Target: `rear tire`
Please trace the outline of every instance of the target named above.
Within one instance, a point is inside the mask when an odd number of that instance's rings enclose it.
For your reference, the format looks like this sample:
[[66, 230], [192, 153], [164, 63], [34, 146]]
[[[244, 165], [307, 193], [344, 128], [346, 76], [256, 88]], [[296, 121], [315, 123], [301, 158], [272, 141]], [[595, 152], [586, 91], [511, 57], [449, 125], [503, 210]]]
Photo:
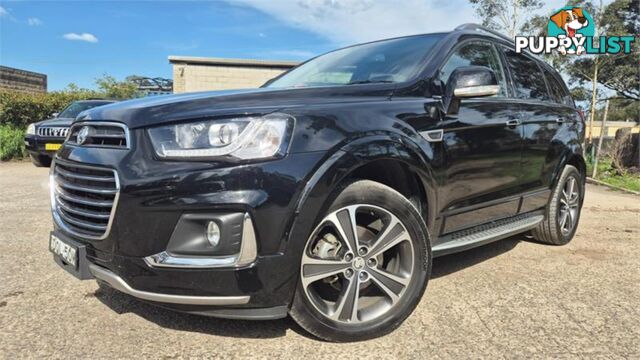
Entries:
[[46, 156], [38, 155], [34, 155], [30, 154], [29, 156], [32, 163], [37, 167], [50, 167], [52, 160], [50, 157]]
[[570, 165], [566, 165], [552, 193], [552, 195], [546, 209], [545, 218], [532, 232], [533, 237], [538, 241], [546, 244], [555, 245], [564, 245], [571, 241], [575, 234], [579, 220], [584, 197], [584, 181], [578, 169]]
[[359, 180], [337, 191], [337, 196], [319, 222], [305, 245], [301, 265], [301, 271], [290, 315], [301, 327], [318, 338], [335, 342], [358, 341], [382, 336], [394, 330], [410, 315], [419, 302], [426, 288], [431, 268], [431, 250], [428, 232], [423, 220], [411, 202], [390, 187], [369, 180]]

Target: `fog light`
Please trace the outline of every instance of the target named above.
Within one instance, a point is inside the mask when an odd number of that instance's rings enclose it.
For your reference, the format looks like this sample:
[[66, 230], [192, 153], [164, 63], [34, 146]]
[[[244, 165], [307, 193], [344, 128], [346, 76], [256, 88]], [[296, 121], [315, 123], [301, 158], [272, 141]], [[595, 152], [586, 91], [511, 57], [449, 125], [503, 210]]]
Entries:
[[207, 225], [206, 232], [206, 236], [209, 243], [214, 247], [215, 247], [219, 244], [220, 238], [220, 229], [218, 225], [215, 221], [209, 221]]

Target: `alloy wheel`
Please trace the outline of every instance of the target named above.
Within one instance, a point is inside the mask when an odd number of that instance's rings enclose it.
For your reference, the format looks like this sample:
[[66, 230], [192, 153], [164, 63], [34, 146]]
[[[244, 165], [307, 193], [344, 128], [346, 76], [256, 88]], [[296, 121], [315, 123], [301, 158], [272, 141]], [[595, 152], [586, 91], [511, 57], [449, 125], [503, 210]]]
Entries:
[[580, 192], [577, 180], [574, 176], [569, 176], [566, 181], [562, 190], [559, 201], [558, 222], [561, 231], [564, 236], [568, 236], [574, 229], [578, 215], [580, 198]]
[[388, 210], [372, 205], [359, 204], [341, 208], [328, 214], [312, 234], [308, 241], [303, 254], [301, 268], [301, 280], [304, 292], [307, 298], [320, 313], [327, 318], [340, 323], [357, 324], [381, 317], [393, 308], [400, 300], [406, 291], [412, 278], [414, 263], [414, 247], [411, 236], [402, 222]]

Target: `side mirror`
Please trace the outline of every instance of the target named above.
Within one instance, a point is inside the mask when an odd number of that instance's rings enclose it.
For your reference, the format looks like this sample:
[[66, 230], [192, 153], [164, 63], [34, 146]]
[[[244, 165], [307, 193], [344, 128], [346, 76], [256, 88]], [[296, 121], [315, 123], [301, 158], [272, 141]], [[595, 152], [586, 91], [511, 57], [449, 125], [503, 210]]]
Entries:
[[59, 115], [59, 113], [57, 112], [55, 112], [51, 114], [52, 119], [53, 118], [57, 118]]
[[455, 69], [450, 76], [446, 86], [446, 97], [448, 114], [454, 114], [458, 112], [459, 103], [461, 98], [468, 98], [492, 96], [499, 94], [500, 88], [494, 71], [486, 67], [480, 66], [466, 66]]

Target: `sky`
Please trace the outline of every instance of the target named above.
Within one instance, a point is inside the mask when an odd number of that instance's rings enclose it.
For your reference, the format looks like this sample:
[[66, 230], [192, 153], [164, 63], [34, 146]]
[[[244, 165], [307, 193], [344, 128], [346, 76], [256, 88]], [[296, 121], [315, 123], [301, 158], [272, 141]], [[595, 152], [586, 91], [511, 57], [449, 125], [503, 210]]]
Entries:
[[[71, 83], [87, 88], [94, 88], [96, 78], [106, 74], [122, 79], [129, 75], [172, 78], [172, 70], [168, 60], [169, 55], [289, 60], [303, 60], [339, 47], [360, 42], [397, 36], [450, 30], [463, 23], [478, 21], [468, 0], [230, 0], [204, 1], [12, 1], [0, 0], [0, 65], [8, 66], [47, 74], [49, 91], [61, 90]], [[542, 11], [549, 12], [562, 6], [563, 0], [547, 1]]]

